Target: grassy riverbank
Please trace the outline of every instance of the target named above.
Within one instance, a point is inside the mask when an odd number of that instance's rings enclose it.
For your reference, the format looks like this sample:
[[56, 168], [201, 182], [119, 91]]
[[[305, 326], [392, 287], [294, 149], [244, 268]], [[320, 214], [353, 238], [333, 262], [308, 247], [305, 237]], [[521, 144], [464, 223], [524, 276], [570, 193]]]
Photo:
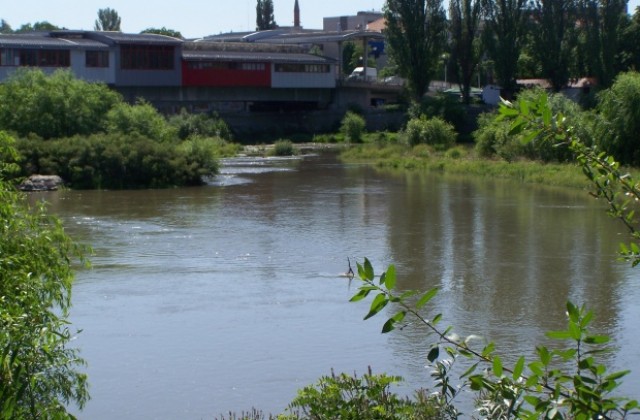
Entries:
[[350, 163], [366, 163], [374, 165], [379, 168], [418, 171], [432, 171], [450, 174], [463, 174], [468, 176], [507, 179], [525, 183], [533, 183], [574, 188], [587, 188], [589, 184], [585, 176], [576, 164], [543, 163], [535, 161], [521, 160], [510, 162], [498, 159], [490, 159], [478, 157], [472, 146], [457, 146], [446, 151], [438, 151], [426, 145], [419, 145], [412, 148], [398, 144], [363, 144], [346, 149], [340, 155], [342, 161]]

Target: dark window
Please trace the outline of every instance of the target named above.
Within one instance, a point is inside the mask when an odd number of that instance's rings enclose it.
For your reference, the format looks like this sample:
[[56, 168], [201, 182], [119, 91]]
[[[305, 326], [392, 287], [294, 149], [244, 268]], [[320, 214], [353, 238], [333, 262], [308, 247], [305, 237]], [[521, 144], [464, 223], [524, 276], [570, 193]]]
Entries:
[[329, 65], [319, 64], [301, 64], [284, 63], [280, 64], [275, 64], [275, 71], [278, 72], [304, 73], [327, 73], [331, 71]]
[[171, 46], [139, 45], [123, 45], [121, 48], [121, 68], [128, 70], [170, 70], [174, 69], [174, 52], [175, 48]]
[[86, 67], [97, 68], [104, 68], [109, 67], [109, 51], [86, 51]]
[[5, 66], [21, 66], [44, 67], [70, 67], [70, 52], [67, 50], [51, 50], [29, 49], [3, 49], [0, 54], [0, 65]]

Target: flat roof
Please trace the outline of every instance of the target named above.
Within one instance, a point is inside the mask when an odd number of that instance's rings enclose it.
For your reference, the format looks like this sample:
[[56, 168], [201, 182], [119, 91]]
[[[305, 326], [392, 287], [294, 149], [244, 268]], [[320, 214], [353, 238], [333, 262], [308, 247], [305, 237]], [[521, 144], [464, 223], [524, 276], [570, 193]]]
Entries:
[[264, 61], [268, 62], [285, 63], [316, 64], [334, 64], [335, 60], [325, 57], [308, 54], [261, 51], [254, 52], [238, 51], [221, 51], [199, 50], [183, 50], [182, 56], [185, 61], [225, 61], [260, 62]]

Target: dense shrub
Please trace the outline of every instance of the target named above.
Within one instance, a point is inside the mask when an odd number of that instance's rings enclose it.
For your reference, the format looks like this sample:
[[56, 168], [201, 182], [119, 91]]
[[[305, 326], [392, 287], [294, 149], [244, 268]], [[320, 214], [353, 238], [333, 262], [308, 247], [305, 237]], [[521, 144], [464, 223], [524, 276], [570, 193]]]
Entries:
[[[553, 161], [562, 162], [570, 161], [574, 157], [567, 147], [559, 147], [552, 142], [534, 141], [524, 144], [522, 135], [510, 135], [510, 122], [500, 118], [497, 112], [481, 114], [478, 119], [478, 128], [473, 134], [476, 145], [476, 150], [480, 156], [485, 157], [497, 156], [508, 161], [512, 161], [518, 158], [525, 158], [549, 162]], [[569, 124], [573, 126], [575, 135], [585, 144], [592, 144], [593, 134], [593, 114], [582, 110], [579, 105], [561, 94], [552, 94], [548, 95], [541, 89], [533, 89], [520, 92], [515, 106], [519, 106], [520, 101], [536, 102], [541, 95], [547, 95], [547, 99], [550, 108], [554, 114], [563, 116]]]
[[640, 165], [640, 74], [636, 72], [619, 74], [611, 88], [604, 91], [598, 96], [599, 102], [597, 108], [602, 118], [599, 119], [597, 127], [597, 138], [602, 149], [624, 164]]
[[82, 189], [101, 188], [113, 189], [191, 185], [198, 185], [202, 183], [202, 177], [215, 174], [217, 170], [217, 164], [215, 159], [216, 139], [195, 137], [181, 143], [155, 141], [136, 133], [129, 135], [116, 133], [92, 135], [45, 141], [37, 139], [28, 139], [19, 143], [19, 149], [24, 157], [23, 166], [28, 173], [57, 174], [73, 187]]
[[71, 291], [74, 276], [72, 262], [82, 257], [82, 249], [72, 242], [57, 219], [48, 215], [45, 207], [29, 208], [26, 201], [5, 178], [15, 159], [12, 139], [0, 131], [0, 386], [0, 419], [65, 419], [72, 418], [67, 410], [70, 405], [75, 404], [82, 408], [89, 398], [87, 376], [75, 369], [84, 365], [76, 347], [70, 344], [73, 337], [68, 320], [68, 315], [71, 304]]
[[459, 99], [445, 94], [439, 94], [435, 96], [425, 96], [421, 103], [412, 106], [409, 110], [409, 115], [413, 118], [419, 118], [422, 114], [432, 118], [438, 117], [452, 125], [457, 132], [461, 132], [465, 125], [465, 108]]
[[108, 111], [121, 100], [120, 96], [103, 84], [86, 82], [75, 78], [70, 71], [59, 70], [47, 77], [40, 69], [20, 69], [0, 86], [0, 128], [14, 132], [20, 136], [26, 136], [32, 133], [45, 139], [95, 133], [101, 130], [103, 120]]
[[232, 140], [232, 134], [227, 124], [221, 119], [216, 116], [201, 113], [197, 114], [191, 114], [182, 109], [180, 113], [169, 118], [169, 124], [175, 128], [179, 138], [183, 140], [195, 135], [206, 137], [218, 137], [225, 140]]
[[348, 111], [345, 115], [341, 123], [340, 131], [344, 135], [345, 141], [355, 143], [360, 142], [365, 131], [366, 124], [364, 118], [360, 115], [350, 111]]
[[151, 105], [144, 101], [140, 100], [136, 104], [132, 105], [122, 102], [113, 107], [106, 115], [105, 126], [107, 132], [114, 134], [119, 133], [121, 134], [138, 135], [158, 141], [170, 141], [176, 138], [176, 132], [175, 128], [168, 124], [167, 120]]
[[382, 374], [376, 376], [370, 372], [361, 378], [344, 374], [321, 377], [316, 384], [299, 390], [296, 398], [292, 401], [284, 415], [278, 417], [282, 419], [390, 419], [423, 419], [444, 418], [437, 397], [427, 395], [423, 390], [417, 391], [415, 400], [400, 397], [390, 390], [390, 386], [398, 383], [402, 378]]
[[452, 125], [437, 117], [428, 119], [425, 115], [418, 118], [412, 118], [407, 124], [405, 131], [405, 135], [406, 141], [410, 146], [414, 146], [418, 144], [428, 144], [440, 149], [444, 150], [454, 145], [456, 140], [456, 133]]
[[290, 140], [282, 140], [282, 139], [275, 142], [274, 147], [272, 153], [275, 156], [290, 156], [296, 153], [294, 149], [293, 144]]

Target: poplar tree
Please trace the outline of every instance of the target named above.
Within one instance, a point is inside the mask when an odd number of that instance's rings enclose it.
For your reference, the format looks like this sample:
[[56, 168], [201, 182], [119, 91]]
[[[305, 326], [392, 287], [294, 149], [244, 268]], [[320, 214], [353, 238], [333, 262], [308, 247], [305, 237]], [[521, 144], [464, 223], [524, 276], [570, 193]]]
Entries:
[[462, 86], [462, 93], [464, 102], [468, 104], [470, 101], [470, 90], [473, 77], [479, 63], [481, 55], [481, 48], [479, 36], [479, 27], [482, 14], [482, 9], [480, 0], [450, 0], [450, 21], [451, 47], [453, 58], [457, 65], [458, 79]]
[[426, 92], [433, 77], [446, 41], [446, 17], [442, 0], [387, 0], [384, 9], [384, 14], [387, 24], [386, 35], [391, 57], [397, 65], [400, 75], [407, 79], [410, 90], [414, 100], [419, 101]]
[[268, 30], [277, 28], [278, 25], [276, 24], [274, 16], [274, 8], [272, 0], [257, 0], [256, 11], [256, 30]]
[[104, 9], [98, 9], [98, 18], [95, 22], [94, 30], [98, 31], [121, 31], [121, 19], [117, 11], [110, 8]]

